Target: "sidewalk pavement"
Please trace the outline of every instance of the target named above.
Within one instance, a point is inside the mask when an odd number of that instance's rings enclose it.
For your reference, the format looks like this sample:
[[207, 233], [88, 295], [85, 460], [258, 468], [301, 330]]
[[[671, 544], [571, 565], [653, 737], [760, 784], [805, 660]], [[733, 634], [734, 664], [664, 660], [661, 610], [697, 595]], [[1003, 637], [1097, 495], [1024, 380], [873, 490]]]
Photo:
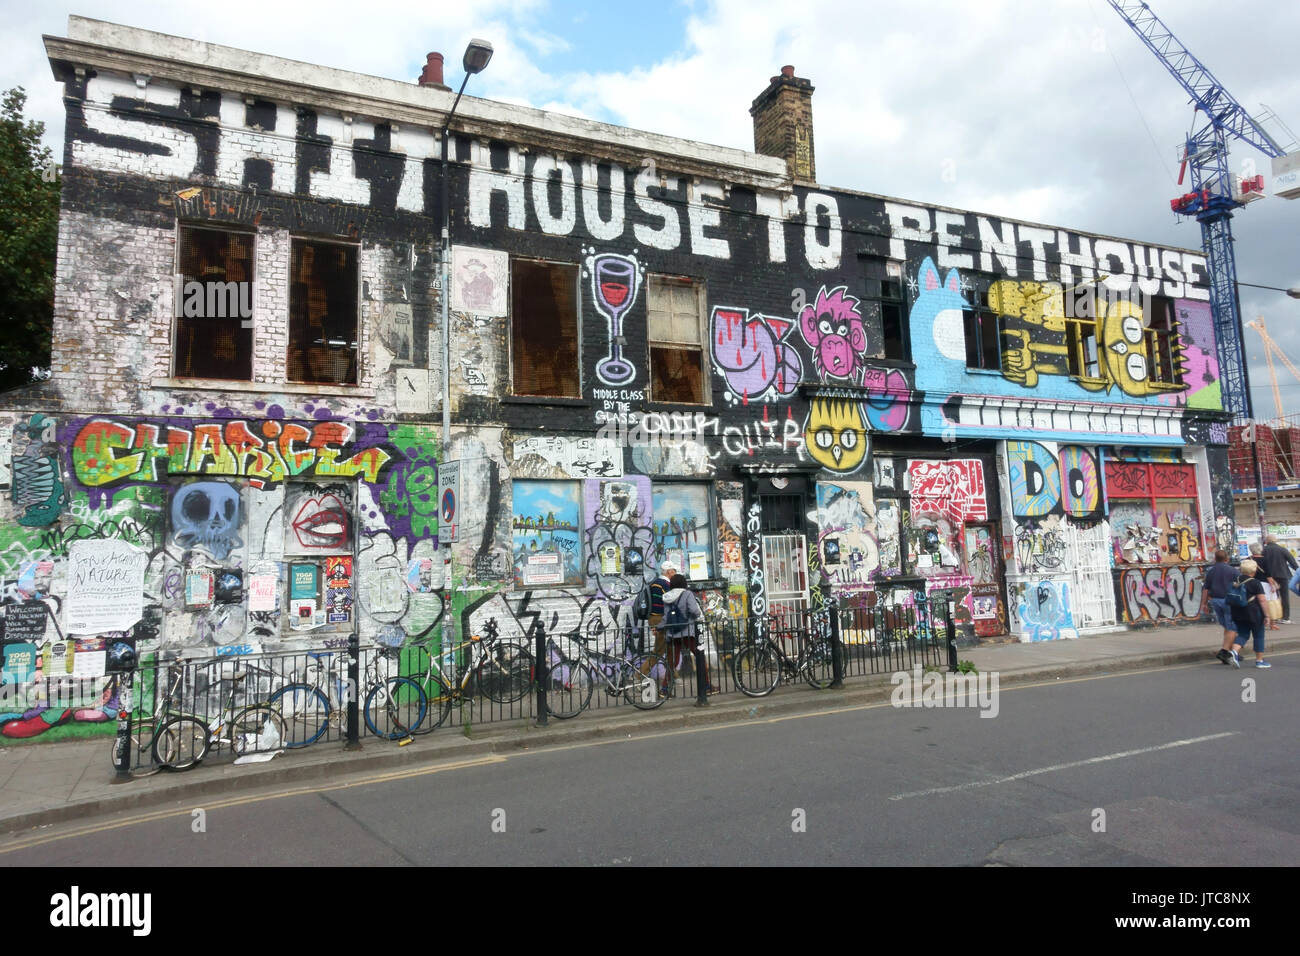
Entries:
[[[713, 723], [731, 723], [786, 714], [831, 710], [888, 700], [893, 686], [886, 675], [848, 678], [842, 690], [818, 691], [804, 685], [782, 685], [766, 698], [752, 699], [738, 693], [713, 697], [709, 709], [695, 709], [689, 700], [672, 700], [656, 711], [644, 712], [629, 708], [587, 713], [572, 721], [551, 720], [547, 728], [538, 727], [531, 719], [474, 728], [469, 738], [455, 728], [443, 727], [404, 746], [366, 737], [360, 750], [345, 751], [341, 742], [325, 743], [279, 755], [267, 762], [235, 767], [227, 756], [214, 757], [186, 773], [166, 772], [117, 784], [110, 760], [112, 737], [0, 748], [0, 833], [10, 833], [89, 816], [150, 807], [180, 809], [224, 793], [308, 784], [365, 772], [398, 772], [445, 760], [474, 759], [499, 752], [568, 744], [589, 739], [658, 732]], [[1223, 632], [1213, 624], [1132, 630], [1078, 639], [1032, 644], [1009, 642], [959, 648], [959, 659], [972, 661], [980, 672], [998, 672], [1000, 685], [1195, 662], [1221, 669], [1214, 657]], [[1294, 625], [1268, 635], [1270, 653], [1300, 649], [1300, 626]], [[1255, 674], [1249, 649], [1243, 653], [1243, 673]]]

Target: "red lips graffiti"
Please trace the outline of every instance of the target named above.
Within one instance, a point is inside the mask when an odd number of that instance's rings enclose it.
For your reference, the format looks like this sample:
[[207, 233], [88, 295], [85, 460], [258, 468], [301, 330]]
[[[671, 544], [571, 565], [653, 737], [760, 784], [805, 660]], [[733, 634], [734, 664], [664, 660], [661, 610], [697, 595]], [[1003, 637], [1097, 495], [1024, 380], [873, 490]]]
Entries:
[[349, 540], [349, 514], [344, 504], [334, 494], [327, 494], [317, 498], [310, 498], [302, 502], [292, 521], [292, 527], [301, 547], [309, 549], [336, 550], [346, 548]]

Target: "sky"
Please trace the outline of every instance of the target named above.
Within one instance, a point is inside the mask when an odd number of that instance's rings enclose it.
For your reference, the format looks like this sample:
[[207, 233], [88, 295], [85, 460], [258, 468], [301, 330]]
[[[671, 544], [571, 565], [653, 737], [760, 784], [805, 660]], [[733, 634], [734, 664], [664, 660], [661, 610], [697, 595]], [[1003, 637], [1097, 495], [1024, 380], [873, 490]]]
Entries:
[[[410, 82], [431, 50], [446, 54], [446, 82], [460, 86], [460, 54], [471, 36], [489, 40], [496, 50], [489, 68], [471, 80], [467, 93], [739, 149], [753, 149], [750, 104], [785, 63], [812, 81], [817, 175], [819, 183], [1150, 242], [1201, 248], [1199, 224], [1174, 219], [1168, 200], [1189, 190], [1177, 184], [1179, 151], [1193, 116], [1184, 90], [1104, 0], [875, 0], [853, 3], [830, 0], [664, 0], [659, 4], [557, 0], [481, 0], [473, 4], [370, 2], [126, 2], [119, 0], [0, 2], [0, 90], [21, 84], [29, 91], [28, 116], [46, 122], [46, 142], [58, 152], [62, 142], [61, 88], [52, 78], [40, 35], [65, 35], [69, 13]], [[1300, 4], [1269, 4], [1239, 14], [1212, 0], [1151, 0], [1155, 13], [1248, 111], [1256, 114], [1264, 104], [1300, 132], [1300, 81], [1293, 38], [1300, 34]], [[1286, 288], [1300, 287], [1300, 201], [1270, 197], [1239, 211], [1232, 220], [1239, 281]], [[1300, 302], [1279, 292], [1241, 287], [1243, 321], [1263, 317], [1271, 336], [1300, 365]], [[1246, 330], [1247, 357], [1257, 417], [1276, 415], [1261, 339]], [[1233, 168], [1268, 173], [1268, 159], [1242, 143], [1231, 147]], [[1278, 365], [1285, 413], [1300, 413], [1300, 382]]]

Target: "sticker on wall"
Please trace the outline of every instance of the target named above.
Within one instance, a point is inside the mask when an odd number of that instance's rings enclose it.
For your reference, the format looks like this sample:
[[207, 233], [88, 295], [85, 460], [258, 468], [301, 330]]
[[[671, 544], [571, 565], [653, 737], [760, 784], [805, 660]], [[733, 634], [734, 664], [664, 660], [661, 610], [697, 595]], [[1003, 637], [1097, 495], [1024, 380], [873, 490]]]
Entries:
[[435, 576], [441, 578], [439, 563], [430, 558], [416, 558], [410, 560], [407, 565], [406, 586], [413, 593], [427, 594], [432, 592], [440, 585], [440, 581], [435, 581]]
[[326, 610], [327, 614], [327, 622], [331, 624], [344, 624], [351, 621], [352, 603], [352, 587], [331, 587], [327, 592]]
[[185, 573], [185, 603], [187, 608], [203, 608], [210, 607], [214, 601], [214, 576], [210, 571], [202, 570], [191, 570]]
[[249, 579], [249, 610], [253, 612], [275, 612], [278, 607], [278, 575], [261, 573], [252, 575]]
[[222, 569], [215, 574], [214, 591], [214, 599], [216, 604], [237, 604], [243, 601], [243, 572], [238, 569]]
[[313, 600], [298, 599], [291, 602], [291, 626], [293, 630], [310, 630], [323, 625], [325, 622], [323, 613], [317, 611], [317, 602]]
[[351, 588], [352, 579], [352, 556], [333, 556], [326, 559], [325, 569], [327, 588]]
[[21, 597], [25, 600], [35, 600], [49, 595], [53, 573], [53, 562], [48, 560], [31, 562], [24, 562], [20, 567], [17, 584], [17, 589]]
[[48, 680], [72, 674], [75, 666], [75, 642], [71, 640], [55, 640], [46, 642], [41, 649], [41, 670], [43, 679]]
[[508, 313], [508, 291], [509, 259], [508, 252], [464, 246], [452, 246], [450, 310], [492, 317], [505, 317]]
[[101, 633], [109, 631], [126, 631], [141, 619], [143, 608], [144, 577], [149, 558], [142, 549], [119, 539], [74, 540], [69, 546], [67, 592], [64, 607], [66, 633]]
[[290, 599], [293, 606], [297, 607], [299, 601], [308, 600], [315, 601], [319, 591], [319, 566], [314, 563], [293, 563], [290, 567]]
[[693, 580], [703, 580], [708, 578], [708, 555], [700, 551], [691, 551], [689, 554], [689, 577]]
[[623, 573], [628, 576], [641, 576], [643, 571], [644, 563], [644, 554], [641, 548], [637, 547], [630, 547], [624, 550], [624, 569]]

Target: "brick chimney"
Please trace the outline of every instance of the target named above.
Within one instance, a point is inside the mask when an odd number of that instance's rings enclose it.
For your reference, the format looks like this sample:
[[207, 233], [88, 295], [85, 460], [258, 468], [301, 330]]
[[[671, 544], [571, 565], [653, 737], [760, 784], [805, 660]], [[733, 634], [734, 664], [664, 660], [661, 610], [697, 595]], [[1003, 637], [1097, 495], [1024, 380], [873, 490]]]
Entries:
[[794, 76], [794, 66], [782, 66], [780, 75], [772, 77], [768, 87], [754, 100], [750, 110], [754, 125], [755, 152], [784, 159], [794, 180], [812, 183], [816, 181], [811, 100], [814, 88], [809, 80]]
[[443, 65], [444, 59], [442, 54], [437, 52], [431, 52], [427, 55], [426, 64], [417, 80], [418, 85], [431, 87], [449, 92], [449, 87], [443, 83]]

